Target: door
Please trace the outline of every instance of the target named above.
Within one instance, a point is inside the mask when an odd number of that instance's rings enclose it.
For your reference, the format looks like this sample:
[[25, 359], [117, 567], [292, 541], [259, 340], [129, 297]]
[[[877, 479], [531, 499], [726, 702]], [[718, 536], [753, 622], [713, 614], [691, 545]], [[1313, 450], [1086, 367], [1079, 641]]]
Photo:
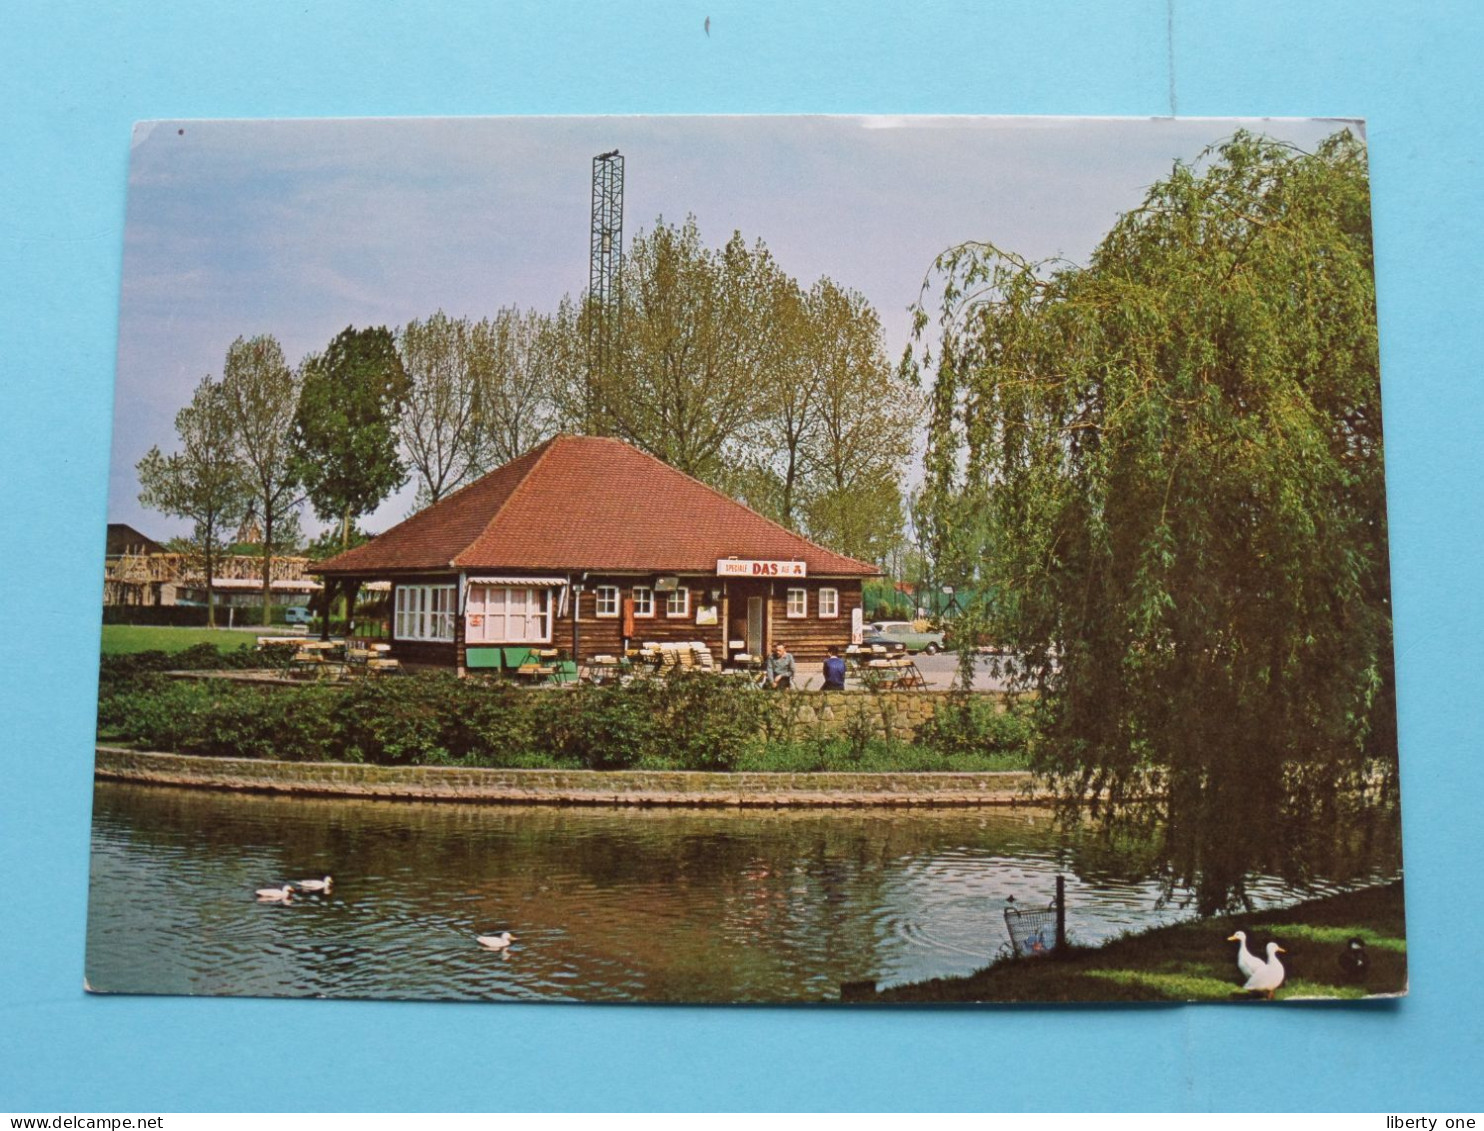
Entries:
[[757, 596], [748, 597], [746, 646], [747, 652], [752, 655], [761, 655], [764, 648], [764, 598]]

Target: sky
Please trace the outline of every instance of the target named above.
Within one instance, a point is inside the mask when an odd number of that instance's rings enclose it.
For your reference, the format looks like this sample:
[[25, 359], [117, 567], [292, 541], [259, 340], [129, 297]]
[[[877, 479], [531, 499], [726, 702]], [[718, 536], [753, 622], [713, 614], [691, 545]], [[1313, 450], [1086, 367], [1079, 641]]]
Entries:
[[[704, 243], [719, 247], [735, 232], [764, 242], [782, 268], [807, 287], [823, 275], [862, 293], [881, 316], [887, 357], [897, 359], [909, 341], [911, 307], [937, 254], [964, 241], [985, 240], [1034, 260], [1057, 255], [1081, 264], [1114, 222], [1180, 161], [1245, 127], [1311, 151], [1321, 138], [1355, 123], [1324, 119], [741, 117], [494, 118], [151, 122], [136, 127], [131, 151], [108, 511], [110, 522], [124, 522], [159, 540], [189, 532], [187, 523], [141, 507], [135, 465], [151, 447], [175, 451], [174, 417], [204, 375], [219, 376], [227, 349], [238, 336], [274, 335], [291, 363], [322, 349], [346, 326], [401, 325], [438, 311], [478, 319], [506, 306], [549, 311], [587, 286], [592, 157], [617, 147], [625, 158], [625, 246], [640, 232], [695, 215]], [[411, 484], [362, 523], [374, 533], [405, 517], [413, 504]], [[312, 534], [323, 526], [306, 510], [303, 527]]]

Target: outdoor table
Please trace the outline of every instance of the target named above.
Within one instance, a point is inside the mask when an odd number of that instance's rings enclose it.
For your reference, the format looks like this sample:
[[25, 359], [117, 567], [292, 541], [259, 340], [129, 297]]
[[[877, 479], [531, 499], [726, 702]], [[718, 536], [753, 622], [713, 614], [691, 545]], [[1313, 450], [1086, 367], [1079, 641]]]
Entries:
[[555, 666], [529, 662], [518, 666], [514, 671], [516, 678], [534, 685], [544, 682], [549, 682], [553, 680], [557, 670]]
[[623, 661], [614, 656], [597, 656], [589, 658], [584, 664], [580, 676], [581, 681], [594, 684], [604, 684], [619, 680], [626, 666]]
[[866, 661], [861, 670], [862, 680], [870, 690], [924, 689], [926, 683], [915, 663], [910, 657], [904, 655], [890, 658], [877, 657]]
[[658, 673], [664, 664], [664, 652], [659, 649], [643, 649], [629, 654], [630, 661], [643, 670], [642, 674], [651, 675]]
[[337, 678], [348, 670], [344, 640], [302, 640], [292, 660], [292, 669], [302, 675], [320, 678]]

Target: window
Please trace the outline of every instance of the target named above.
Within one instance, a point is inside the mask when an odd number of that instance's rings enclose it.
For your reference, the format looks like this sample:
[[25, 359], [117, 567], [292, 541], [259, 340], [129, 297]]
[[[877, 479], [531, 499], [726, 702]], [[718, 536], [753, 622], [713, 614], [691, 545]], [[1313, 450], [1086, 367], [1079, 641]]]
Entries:
[[596, 616], [601, 617], [617, 617], [619, 613], [619, 588], [615, 586], [598, 586], [595, 591], [596, 597]]
[[413, 585], [397, 587], [395, 603], [395, 636], [403, 640], [454, 641], [455, 586], [451, 585]]
[[654, 617], [654, 607], [653, 590], [649, 587], [635, 586], [632, 591], [634, 606], [634, 616], [639, 617]]
[[668, 593], [666, 604], [667, 617], [689, 617], [689, 589], [682, 587]]
[[807, 590], [800, 588], [789, 588], [787, 592], [787, 618], [801, 618], [807, 616]]
[[548, 588], [477, 585], [470, 585], [466, 613], [466, 643], [545, 643], [551, 640], [552, 591]]
[[834, 588], [821, 588], [818, 592], [818, 600], [817, 615], [821, 618], [833, 618], [839, 616], [839, 603], [838, 590]]

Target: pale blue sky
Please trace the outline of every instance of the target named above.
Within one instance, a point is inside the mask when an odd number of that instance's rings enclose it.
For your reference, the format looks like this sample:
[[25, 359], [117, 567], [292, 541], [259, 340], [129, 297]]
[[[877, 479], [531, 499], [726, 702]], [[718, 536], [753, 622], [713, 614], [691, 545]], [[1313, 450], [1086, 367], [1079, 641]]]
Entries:
[[[1058, 254], [1081, 263], [1120, 213], [1135, 206], [1177, 158], [1189, 159], [1241, 126], [1307, 147], [1347, 124], [1333, 120], [760, 117], [534, 118], [156, 122], [136, 128], [130, 173], [108, 515], [159, 539], [185, 532], [186, 524], [139, 507], [134, 465], [152, 445], [174, 448], [173, 417], [204, 373], [219, 374], [226, 348], [238, 335], [274, 334], [292, 364], [349, 325], [398, 325], [438, 310], [478, 318], [507, 305], [547, 309], [586, 286], [592, 155], [617, 147], [625, 155], [625, 236], [694, 214], [706, 243], [718, 246], [735, 230], [764, 241], [782, 266], [806, 286], [822, 275], [862, 292], [880, 313], [893, 360], [907, 343], [910, 306], [935, 255], [955, 243], [983, 238], [1032, 258]], [[377, 531], [406, 515], [410, 486], [366, 522]]]

